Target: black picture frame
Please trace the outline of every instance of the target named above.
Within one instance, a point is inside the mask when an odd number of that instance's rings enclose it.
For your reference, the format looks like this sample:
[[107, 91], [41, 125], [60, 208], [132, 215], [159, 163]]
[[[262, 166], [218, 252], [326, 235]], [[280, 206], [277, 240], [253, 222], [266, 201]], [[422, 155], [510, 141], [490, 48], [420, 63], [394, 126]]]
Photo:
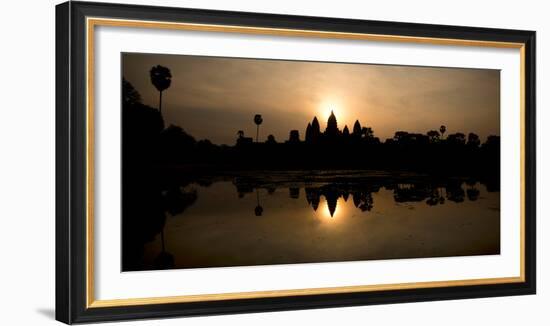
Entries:
[[[536, 292], [535, 153], [535, 107], [536, 103], [535, 84], [535, 31], [529, 31], [358, 20], [235, 12], [71, 1], [56, 5], [56, 319], [67, 324], [78, 323], [150, 318], [255, 312], [409, 302], [533, 294]], [[525, 197], [524, 282], [500, 284], [490, 284], [345, 293], [339, 293], [230, 300], [101, 307], [89, 307], [87, 303], [87, 238], [86, 216], [87, 208], [86, 185], [87, 162], [86, 139], [87, 118], [86, 109], [86, 17], [106, 17], [119, 19], [241, 26], [381, 35], [522, 43], [524, 47], [524, 74], [525, 98], [524, 107], [525, 163], [524, 167]]]

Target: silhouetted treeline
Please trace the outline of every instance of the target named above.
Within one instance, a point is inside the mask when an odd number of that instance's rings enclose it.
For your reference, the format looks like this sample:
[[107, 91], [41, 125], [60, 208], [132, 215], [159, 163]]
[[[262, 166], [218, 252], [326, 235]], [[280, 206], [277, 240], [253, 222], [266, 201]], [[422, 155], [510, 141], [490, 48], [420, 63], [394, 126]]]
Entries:
[[[164, 153], [164, 149], [158, 146], [166, 141], [161, 139], [164, 129], [164, 123], [161, 115], [157, 109], [142, 104], [140, 96], [130, 83], [123, 80], [122, 87], [122, 221], [122, 270], [140, 270], [142, 262], [144, 244], [155, 239], [156, 235], [163, 232], [167, 214], [176, 215], [182, 212], [196, 200], [196, 192], [181, 192], [178, 185], [166, 183], [156, 167]], [[170, 268], [173, 264], [173, 257], [163, 250], [156, 262], [156, 269]]]
[[197, 140], [177, 126], [171, 126], [162, 131], [160, 138], [161, 160], [163, 164], [179, 165], [206, 169], [210, 168], [235, 170], [266, 169], [284, 170], [293, 169], [403, 169], [431, 173], [460, 174], [499, 173], [500, 159], [500, 138], [492, 135], [481, 145], [478, 135], [471, 133], [467, 136], [461, 133], [450, 134], [445, 138], [441, 138], [432, 131], [425, 135], [400, 131], [396, 132], [394, 137], [382, 143], [378, 138], [374, 137], [371, 128], [355, 128], [350, 134], [346, 126], [343, 133], [330, 120], [324, 133], [319, 131], [317, 118], [306, 129], [306, 138], [302, 141], [297, 130], [290, 131], [288, 141], [278, 142], [270, 134], [265, 142], [254, 142], [239, 131], [235, 146], [216, 145], [207, 140]]

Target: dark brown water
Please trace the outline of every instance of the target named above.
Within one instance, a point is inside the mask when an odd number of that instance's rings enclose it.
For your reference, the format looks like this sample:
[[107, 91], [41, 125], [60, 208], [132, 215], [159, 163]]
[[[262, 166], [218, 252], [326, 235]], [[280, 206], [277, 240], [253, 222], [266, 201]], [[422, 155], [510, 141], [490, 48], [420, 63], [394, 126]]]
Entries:
[[[207, 182], [191, 183], [179, 189], [184, 196], [191, 194], [194, 199], [187, 202], [183, 211], [172, 216], [168, 213], [163, 230], [145, 245], [143, 269], [215, 267], [385, 259], [500, 254], [500, 192], [475, 180], [452, 178], [434, 180], [417, 176], [399, 177], [360, 172], [306, 175], [299, 173], [283, 173], [253, 174], [236, 177], [213, 178]], [[159, 261], [166, 264], [159, 267]]]

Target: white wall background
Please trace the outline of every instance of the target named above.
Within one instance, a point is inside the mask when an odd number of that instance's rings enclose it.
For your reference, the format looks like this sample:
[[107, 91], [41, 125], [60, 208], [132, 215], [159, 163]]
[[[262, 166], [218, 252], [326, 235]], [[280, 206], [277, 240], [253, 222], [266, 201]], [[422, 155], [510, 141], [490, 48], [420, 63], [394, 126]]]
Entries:
[[[55, 67], [54, 6], [59, 0], [2, 1], [0, 15], [0, 184], [0, 325], [54, 325], [54, 236], [55, 160], [54, 87]], [[178, 325], [184, 322], [188, 325], [272, 325], [306, 323], [320, 325], [350, 324], [419, 325], [516, 325], [520, 324], [547, 325], [550, 321], [550, 283], [547, 278], [549, 258], [545, 253], [550, 247], [550, 240], [545, 236], [550, 230], [545, 218], [550, 215], [550, 207], [545, 199], [550, 195], [550, 191], [542, 185], [550, 181], [549, 172], [539, 167], [550, 164], [549, 152], [543, 148], [550, 137], [548, 108], [550, 99], [546, 90], [550, 88], [550, 22], [545, 1], [492, 1], [465, 0], [448, 2], [440, 1], [354, 1], [350, 0], [326, 1], [276, 0], [272, 1], [220, 0], [187, 1], [181, 0], [136, 0], [131, 2], [137, 3], [215, 9], [395, 21], [537, 30], [538, 151], [538, 294], [533, 296], [480, 299], [285, 312], [131, 322], [123, 325]], [[130, 2], [120, 0], [107, 2]]]

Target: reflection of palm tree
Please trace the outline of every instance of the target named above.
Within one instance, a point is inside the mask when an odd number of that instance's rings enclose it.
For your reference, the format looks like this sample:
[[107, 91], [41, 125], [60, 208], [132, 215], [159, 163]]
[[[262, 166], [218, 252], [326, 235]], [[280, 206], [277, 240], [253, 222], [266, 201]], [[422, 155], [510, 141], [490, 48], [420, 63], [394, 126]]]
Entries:
[[162, 246], [161, 249], [161, 253], [159, 254], [155, 260], [155, 264], [158, 268], [163, 269], [173, 268], [174, 266], [174, 258], [172, 254], [168, 253], [165, 249], [165, 245], [164, 228], [161, 231], [161, 242]]
[[159, 112], [162, 113], [162, 92], [171, 86], [171, 79], [172, 75], [169, 69], [160, 65], [151, 68], [150, 73], [150, 78], [152, 83], [160, 93], [159, 98]]
[[255, 216], [262, 216], [263, 211], [263, 207], [260, 205], [259, 196], [259, 190], [257, 187], [256, 191], [257, 195], [257, 207], [256, 205], [254, 212], [255, 210]]
[[260, 114], [256, 114], [254, 117], [254, 122], [257, 126], [257, 133], [256, 142], [258, 142], [259, 134], [259, 126], [262, 124], [263, 120], [262, 116]]

